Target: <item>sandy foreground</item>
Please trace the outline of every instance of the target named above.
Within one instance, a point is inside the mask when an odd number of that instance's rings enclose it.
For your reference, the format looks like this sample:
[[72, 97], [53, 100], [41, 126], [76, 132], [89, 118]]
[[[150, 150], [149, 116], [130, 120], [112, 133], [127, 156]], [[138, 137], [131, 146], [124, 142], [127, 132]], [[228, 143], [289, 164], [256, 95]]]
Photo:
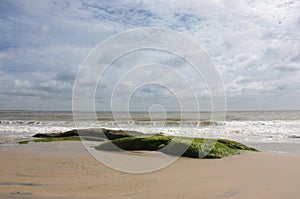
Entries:
[[[300, 198], [300, 154], [247, 153], [232, 157], [216, 160], [181, 158], [171, 165], [161, 170], [145, 174], [130, 174], [114, 170], [100, 163], [87, 152], [80, 142], [58, 142], [54, 143], [33, 143], [25, 145], [11, 146], [0, 146], [0, 198]], [[138, 155], [148, 155], [142, 153]]]

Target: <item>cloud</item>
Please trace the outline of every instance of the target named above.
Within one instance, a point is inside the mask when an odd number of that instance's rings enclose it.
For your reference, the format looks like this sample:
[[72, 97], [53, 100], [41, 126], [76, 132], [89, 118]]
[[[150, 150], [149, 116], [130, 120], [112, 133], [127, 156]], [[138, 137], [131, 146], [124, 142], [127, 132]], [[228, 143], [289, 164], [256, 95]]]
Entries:
[[[263, 107], [263, 99], [273, 99], [285, 96], [285, 100], [293, 104], [288, 108], [299, 109], [300, 105], [296, 98], [300, 98], [300, 71], [300, 2], [296, 0], [239, 1], [225, 0], [202, 1], [194, 0], [182, 1], [166, 0], [152, 1], [148, 0], [136, 1], [131, 0], [121, 1], [94, 0], [90, 1], [77, 0], [71, 1], [66, 0], [62, 1], [48, 0], [31, 2], [33, 1], [2, 0], [0, 7], [0, 96], [0, 109], [5, 109], [13, 107], [17, 109], [25, 106], [22, 100], [34, 98], [35, 104], [42, 104], [43, 99], [50, 98], [49, 106], [59, 108], [70, 107], [72, 92], [73, 84], [77, 70], [88, 53], [100, 42], [117, 33], [134, 28], [152, 27], [170, 28], [192, 38], [203, 47], [214, 62], [224, 81], [229, 107], [242, 109], [247, 107], [250, 102], [253, 109]], [[177, 66], [178, 70], [189, 78], [190, 82], [199, 94], [199, 98], [206, 96], [205, 91], [202, 95], [203, 85], [196, 83], [202, 81], [194, 76], [180, 60], [171, 56], [163, 55], [155, 59], [167, 65]], [[101, 87], [104, 96], [111, 92], [110, 84], [117, 80], [125, 69], [121, 65], [117, 65], [107, 73], [109, 80]], [[147, 90], [152, 89], [151, 95], [156, 96], [165, 95], [164, 89], [153, 88], [149, 86], [141, 89], [139, 96], [147, 97]], [[146, 63], [151, 59], [137, 54], [126, 59], [127, 64], [137, 64]], [[180, 84], [170, 78], [169, 82], [178, 90], [182, 89]], [[275, 103], [273, 108], [287, 107], [279, 103]], [[245, 104], [249, 96], [254, 100]], [[129, 86], [124, 83], [124, 93]], [[142, 78], [143, 76], [137, 75], [131, 78]], [[13, 102], [8, 102], [8, 98], [13, 98]], [[62, 104], [60, 99], [66, 100]], [[32, 107], [27, 104], [26, 109]]]

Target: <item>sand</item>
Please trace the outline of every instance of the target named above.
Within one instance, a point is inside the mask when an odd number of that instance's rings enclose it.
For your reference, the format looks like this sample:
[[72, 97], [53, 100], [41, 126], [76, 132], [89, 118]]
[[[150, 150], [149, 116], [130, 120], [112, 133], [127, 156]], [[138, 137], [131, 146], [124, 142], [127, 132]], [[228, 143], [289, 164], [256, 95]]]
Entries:
[[85, 149], [80, 142], [55, 142], [51, 143], [33, 143], [25, 145], [9, 146], [0, 146], [0, 153], [1, 160], [0, 169], [0, 198], [252, 198], [300, 198], [300, 168], [300, 154], [285, 154], [257, 153], [253, 152], [231, 157], [216, 160], [181, 158], [171, 165], [161, 170], [145, 174], [130, 174], [117, 171], [105, 166], [92, 157]]

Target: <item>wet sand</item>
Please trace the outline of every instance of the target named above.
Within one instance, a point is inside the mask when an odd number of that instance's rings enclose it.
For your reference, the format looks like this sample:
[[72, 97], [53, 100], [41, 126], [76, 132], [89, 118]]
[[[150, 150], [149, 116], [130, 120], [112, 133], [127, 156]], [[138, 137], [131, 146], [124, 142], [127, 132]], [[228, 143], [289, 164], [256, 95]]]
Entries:
[[0, 146], [0, 155], [1, 159], [0, 170], [0, 198], [125, 198], [252, 198], [300, 198], [300, 181], [300, 154], [246, 153], [241, 155], [215, 160], [181, 158], [171, 165], [161, 170], [145, 174], [132, 174], [116, 171], [100, 163], [87, 152], [80, 142], [55, 142], [51, 143], [32, 143], [24, 145], [10, 146]]

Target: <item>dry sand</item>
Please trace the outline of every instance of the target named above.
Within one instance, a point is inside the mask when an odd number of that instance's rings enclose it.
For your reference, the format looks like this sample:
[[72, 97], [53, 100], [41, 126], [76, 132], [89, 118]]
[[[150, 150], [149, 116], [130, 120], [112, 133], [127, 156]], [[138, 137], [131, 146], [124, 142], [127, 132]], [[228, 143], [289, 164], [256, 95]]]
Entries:
[[247, 153], [232, 157], [216, 160], [181, 158], [173, 164], [161, 170], [146, 174], [131, 174], [119, 172], [104, 166], [92, 157], [84, 148], [80, 142], [58, 142], [54, 143], [33, 143], [25, 145], [11, 146], [0, 146], [0, 153], [1, 160], [0, 169], [0, 198], [252, 198], [300, 198], [300, 163], [300, 155], [286, 154], [254, 153]]

